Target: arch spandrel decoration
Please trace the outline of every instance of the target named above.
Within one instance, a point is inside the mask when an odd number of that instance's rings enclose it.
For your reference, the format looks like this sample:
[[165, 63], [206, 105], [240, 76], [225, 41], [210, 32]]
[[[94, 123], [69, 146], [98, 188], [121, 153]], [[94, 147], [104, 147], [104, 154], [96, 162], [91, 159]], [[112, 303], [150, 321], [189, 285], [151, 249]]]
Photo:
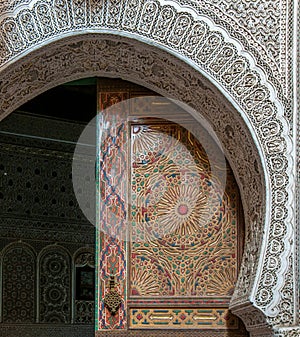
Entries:
[[[276, 97], [280, 93], [266, 80], [267, 76], [255, 60], [236, 40], [230, 38], [228, 33], [215, 25], [212, 20], [176, 3], [176, 8], [171, 1], [138, 1], [138, 10], [133, 10], [133, 1], [122, 1], [121, 6], [112, 1], [102, 2], [90, 1], [87, 6], [82, 2], [53, 1], [53, 7], [46, 1], [33, 1], [28, 7], [23, 7], [14, 15], [3, 17], [2, 23], [5, 27], [0, 36], [2, 68], [0, 84], [1, 101], [0, 110], [3, 117], [34, 96], [56, 85], [69, 80], [90, 76], [122, 77], [145, 86], [162, 94], [174, 97], [188, 104], [203, 114], [212, 124], [224, 146], [229, 160], [239, 183], [245, 206], [247, 230], [246, 239], [250, 244], [246, 247], [240, 278], [232, 303], [232, 309], [243, 316], [242, 306], [249, 300], [266, 315], [270, 324], [287, 324], [295, 319], [293, 308], [294, 284], [285, 283], [290, 256], [293, 260], [290, 238], [293, 234], [288, 224], [291, 220], [291, 193], [293, 177], [290, 158], [291, 142], [288, 133], [289, 126], [284, 114], [284, 108]], [[235, 107], [239, 114], [223, 99], [205, 77], [212, 81]], [[90, 31], [120, 35], [115, 37], [103, 35], [81, 35], [88, 26]], [[109, 9], [114, 10], [115, 15], [111, 17]], [[161, 50], [168, 50], [175, 58]], [[152, 3], [153, 11], [146, 10]], [[250, 318], [246, 324], [251, 329]], [[55, 32], [54, 37], [50, 36], [50, 31]], [[158, 48], [150, 47], [146, 44], [154, 45]], [[145, 44], [136, 41], [141, 39]], [[267, 211], [262, 207], [266, 204]], [[121, 35], [131, 37], [127, 39]]]

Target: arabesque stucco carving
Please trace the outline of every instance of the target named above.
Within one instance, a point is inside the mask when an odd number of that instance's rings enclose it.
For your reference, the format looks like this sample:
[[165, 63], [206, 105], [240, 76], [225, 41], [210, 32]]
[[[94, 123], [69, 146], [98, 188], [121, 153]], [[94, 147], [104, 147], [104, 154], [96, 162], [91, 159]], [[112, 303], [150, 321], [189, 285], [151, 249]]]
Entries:
[[[291, 93], [290, 79], [292, 75], [286, 71], [287, 50], [288, 44], [274, 38], [274, 28], [283, 26], [281, 13], [288, 14], [287, 3], [280, 7], [269, 1], [259, 2], [242, 1], [239, 5], [232, 1], [205, 2], [187, 1], [144, 1], [132, 0], [124, 1], [41, 0], [19, 2], [18, 6], [2, 7], [0, 42], [0, 112], [3, 117], [31, 98], [48, 89], [69, 80], [90, 76], [121, 77], [143, 85], [160, 93], [183, 101], [204, 115], [214, 128], [223, 144], [239, 183], [246, 214], [246, 247], [239, 280], [232, 302], [232, 310], [241, 316], [249, 330], [266, 329], [273, 325], [284, 326], [296, 321], [295, 299], [294, 248], [294, 196], [294, 181], [292, 153], [294, 149], [291, 134], [293, 126], [292, 106], [286, 99]], [[255, 312], [254, 307], [261, 313], [251, 317], [248, 313]], [[287, 32], [281, 29], [280, 33], [287, 39]]]

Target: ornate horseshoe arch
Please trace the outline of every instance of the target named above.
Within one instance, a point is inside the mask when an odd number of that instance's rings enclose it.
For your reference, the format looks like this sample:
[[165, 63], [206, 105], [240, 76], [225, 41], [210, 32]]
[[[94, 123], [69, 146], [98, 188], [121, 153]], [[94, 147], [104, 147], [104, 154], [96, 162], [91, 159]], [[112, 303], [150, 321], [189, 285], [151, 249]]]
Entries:
[[274, 327], [284, 326], [296, 321], [294, 276], [292, 272], [294, 260], [293, 233], [291, 226], [292, 185], [293, 177], [291, 154], [292, 146], [284, 106], [280, 98], [282, 94], [275, 80], [271, 83], [258, 53], [250, 52], [242, 42], [215, 22], [208, 12], [204, 13], [187, 1], [184, 6], [175, 1], [112, 1], [100, 2], [35, 0], [19, 6], [14, 12], [0, 16], [0, 73], [0, 115], [4, 117], [31, 98], [57, 85], [68, 81], [90, 76], [119, 77], [142, 85], [162, 94], [184, 102], [202, 114], [211, 124], [224, 147], [225, 152], [236, 176], [244, 206], [246, 226], [246, 242], [239, 280], [231, 304], [232, 311], [242, 318], [251, 335], [272, 336]]

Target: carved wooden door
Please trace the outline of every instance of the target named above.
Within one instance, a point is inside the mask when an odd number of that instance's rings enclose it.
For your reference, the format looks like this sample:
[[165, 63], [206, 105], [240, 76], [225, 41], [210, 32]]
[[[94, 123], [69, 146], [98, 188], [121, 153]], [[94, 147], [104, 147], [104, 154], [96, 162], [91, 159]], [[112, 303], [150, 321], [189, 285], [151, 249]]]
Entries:
[[[141, 330], [144, 335], [167, 336], [167, 332], [180, 336], [247, 336], [240, 320], [229, 312], [228, 308], [237, 278], [243, 240], [243, 225], [238, 188], [231, 170], [220, 158], [219, 149], [204, 129], [195, 123], [187, 113], [162, 98], [149, 96], [137, 99], [141, 94], [138, 87], [108, 81], [107, 88], [102, 84], [99, 91], [98, 176], [98, 234], [97, 238], [98, 282], [97, 334], [101, 336], [128, 335], [140, 336]], [[176, 122], [168, 117], [176, 115]]]

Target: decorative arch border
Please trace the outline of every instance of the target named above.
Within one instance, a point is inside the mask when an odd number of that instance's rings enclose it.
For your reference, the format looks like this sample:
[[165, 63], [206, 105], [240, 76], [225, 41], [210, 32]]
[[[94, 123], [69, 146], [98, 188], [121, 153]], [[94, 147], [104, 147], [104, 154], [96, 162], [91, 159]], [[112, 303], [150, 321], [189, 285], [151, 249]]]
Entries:
[[71, 265], [72, 257], [68, 249], [65, 247], [59, 244], [49, 244], [41, 249], [38, 254], [37, 257], [38, 265], [40, 262], [40, 261], [47, 252], [54, 251], [60, 251], [67, 255], [68, 256], [69, 262]]
[[[121, 77], [143, 85], [160, 93], [181, 100], [199, 111], [211, 122], [223, 144], [237, 178], [246, 210], [247, 240], [240, 278], [231, 304], [232, 310], [241, 316], [249, 330], [270, 325], [284, 325], [296, 320], [294, 295], [295, 289], [293, 270], [294, 259], [292, 241], [294, 233], [289, 225], [292, 221], [293, 185], [294, 178], [291, 153], [292, 149], [288, 122], [284, 116], [284, 106], [277, 97], [278, 93], [252, 55], [246, 51], [242, 45], [227, 32], [215, 24], [212, 19], [174, 1], [121, 1], [121, 5], [113, 1], [102, 2], [94, 1], [51, 1], [31, 1], [28, 6], [20, 7], [18, 13], [2, 18], [3, 32], [0, 36], [0, 79], [0, 114], [4, 117], [29, 99], [50, 88], [69, 80], [90, 76]], [[250, 318], [248, 305], [261, 311], [260, 319], [255, 322]], [[227, 104], [224, 100], [216, 88], [227, 98]], [[84, 35], [88, 27], [90, 34]]]
[[[39, 269], [39, 273], [41, 272], [40, 267], [41, 261], [47, 253], [52, 252], [60, 252], [64, 254], [68, 259], [69, 266], [71, 267], [72, 263], [72, 257], [68, 249], [63, 246], [59, 244], [49, 244], [41, 249], [37, 255], [37, 265]], [[71, 274], [71, 270], [70, 268], [70, 272]]]

